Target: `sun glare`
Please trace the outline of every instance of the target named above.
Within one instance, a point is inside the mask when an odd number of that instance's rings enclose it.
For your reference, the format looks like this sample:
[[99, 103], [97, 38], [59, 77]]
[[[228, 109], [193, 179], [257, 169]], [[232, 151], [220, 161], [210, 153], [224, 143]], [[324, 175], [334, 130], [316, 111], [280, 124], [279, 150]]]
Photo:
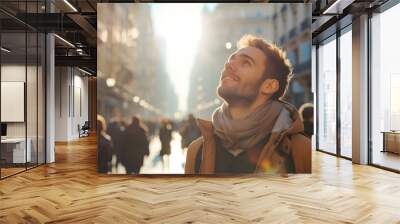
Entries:
[[201, 33], [201, 12], [204, 5], [202, 4], [152, 4], [152, 16], [155, 28], [156, 35], [165, 39], [166, 43], [166, 62], [167, 72], [175, 88], [175, 91], [179, 99], [179, 105], [178, 107], [181, 112], [185, 112], [187, 109], [187, 101], [189, 86], [189, 79], [191, 70], [195, 56], [197, 46]]

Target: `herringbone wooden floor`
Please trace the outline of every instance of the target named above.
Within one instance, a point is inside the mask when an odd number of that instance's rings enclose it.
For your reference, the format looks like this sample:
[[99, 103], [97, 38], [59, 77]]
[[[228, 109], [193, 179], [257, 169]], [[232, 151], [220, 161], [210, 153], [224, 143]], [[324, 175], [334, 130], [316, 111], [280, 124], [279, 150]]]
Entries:
[[80, 141], [57, 146], [56, 163], [40, 167], [7, 179], [0, 181], [0, 223], [172, 223], [375, 223], [400, 223], [400, 175], [367, 166], [352, 165], [350, 161], [336, 158], [316, 151], [313, 155], [313, 175], [294, 175], [287, 178], [277, 177], [172, 177], [139, 177], [98, 175], [95, 168], [96, 154], [95, 139], [91, 137]]

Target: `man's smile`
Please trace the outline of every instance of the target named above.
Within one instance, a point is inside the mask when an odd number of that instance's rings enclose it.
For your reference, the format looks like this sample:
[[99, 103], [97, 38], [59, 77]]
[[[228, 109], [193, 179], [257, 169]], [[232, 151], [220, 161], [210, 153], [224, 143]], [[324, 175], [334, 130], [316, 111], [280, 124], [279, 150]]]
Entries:
[[226, 73], [224, 74], [223, 75], [221, 81], [233, 81], [238, 82], [240, 80], [238, 76], [232, 74], [228, 74]]

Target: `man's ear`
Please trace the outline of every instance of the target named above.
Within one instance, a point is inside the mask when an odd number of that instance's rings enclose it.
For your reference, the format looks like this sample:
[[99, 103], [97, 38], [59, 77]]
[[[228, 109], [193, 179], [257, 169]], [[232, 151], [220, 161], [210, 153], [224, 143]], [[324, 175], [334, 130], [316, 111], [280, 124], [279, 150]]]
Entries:
[[279, 84], [278, 80], [274, 79], [268, 79], [264, 80], [261, 86], [260, 90], [262, 94], [267, 95], [272, 95], [278, 91], [279, 89]]

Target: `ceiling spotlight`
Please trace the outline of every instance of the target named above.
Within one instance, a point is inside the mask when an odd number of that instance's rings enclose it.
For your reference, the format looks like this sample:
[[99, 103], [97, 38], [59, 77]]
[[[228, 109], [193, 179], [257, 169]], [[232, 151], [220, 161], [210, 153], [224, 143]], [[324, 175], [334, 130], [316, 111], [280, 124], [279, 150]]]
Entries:
[[69, 0], [64, 0], [64, 4], [65, 2], [74, 12], [78, 12], [78, 10], [69, 2], [67, 1]]
[[70, 42], [60, 36], [56, 34], [53, 35], [63, 42], [73, 48], [75, 48], [75, 45], [74, 45]]
[[322, 12], [323, 15], [336, 14], [341, 14], [343, 13], [343, 9], [350, 5], [355, 0], [337, 0], [333, 2], [327, 9]]
[[93, 74], [85, 70], [78, 67], [78, 70], [90, 76], [93, 75]]
[[7, 53], [10, 53], [12, 51], [4, 47], [1, 47], [1, 51], [3, 51]]

